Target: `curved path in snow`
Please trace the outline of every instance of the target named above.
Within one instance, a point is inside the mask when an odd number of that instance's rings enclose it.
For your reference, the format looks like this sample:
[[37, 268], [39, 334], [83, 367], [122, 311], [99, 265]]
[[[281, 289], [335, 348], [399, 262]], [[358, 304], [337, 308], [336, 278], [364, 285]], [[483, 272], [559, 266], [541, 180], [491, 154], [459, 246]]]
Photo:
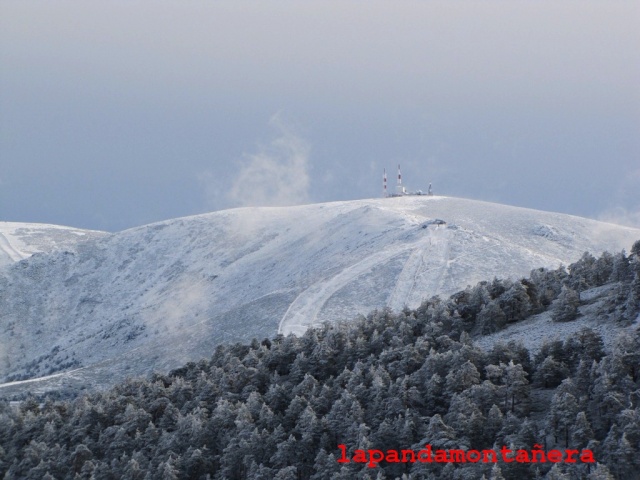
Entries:
[[[419, 248], [415, 248], [405, 263], [402, 271], [399, 275], [393, 290], [387, 302], [387, 306], [396, 311], [402, 309], [405, 305], [412, 306], [423, 299], [425, 294], [430, 295], [438, 292], [449, 263], [449, 232], [446, 227], [430, 226], [428, 234], [425, 238], [424, 242], [420, 242]], [[417, 299], [413, 298], [416, 285], [420, 285]], [[428, 273], [438, 270], [434, 275]]]
[[0, 233], [0, 249], [4, 251], [14, 262], [20, 261], [28, 256], [23, 254], [14, 248], [4, 234]]
[[388, 302], [389, 307], [400, 308], [409, 300], [422, 265], [427, 262], [437, 262], [439, 271], [437, 282], [447, 269], [448, 234], [445, 228], [429, 227], [427, 233], [414, 243], [390, 247], [371, 255], [356, 263], [345, 268], [336, 275], [317, 282], [299, 294], [289, 307], [279, 323], [278, 332], [285, 335], [292, 333], [296, 335], [302, 335], [308, 328], [316, 323], [317, 316], [325, 304], [333, 294], [362, 275], [368, 273], [375, 267], [409, 251], [412, 252], [405, 264]]

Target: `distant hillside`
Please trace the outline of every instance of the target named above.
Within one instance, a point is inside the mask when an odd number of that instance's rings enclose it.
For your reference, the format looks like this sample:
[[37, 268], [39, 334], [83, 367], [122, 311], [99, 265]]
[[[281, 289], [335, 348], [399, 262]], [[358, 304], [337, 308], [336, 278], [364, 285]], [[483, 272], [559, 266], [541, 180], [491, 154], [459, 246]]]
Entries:
[[218, 344], [274, 336], [277, 332], [302, 334], [308, 326], [366, 314], [375, 308], [417, 307], [425, 299], [437, 294], [446, 296], [485, 279], [523, 277], [537, 267], [555, 268], [577, 261], [584, 252], [620, 251], [640, 237], [640, 230], [570, 216], [463, 199], [427, 196], [340, 202], [284, 208], [244, 208], [166, 221], [113, 234], [94, 235], [68, 249], [35, 255], [0, 268], [0, 381], [14, 381], [49, 376], [46, 381], [33, 381], [21, 386], [36, 391], [67, 384], [101, 386], [133, 374], [167, 370], [208, 355]]

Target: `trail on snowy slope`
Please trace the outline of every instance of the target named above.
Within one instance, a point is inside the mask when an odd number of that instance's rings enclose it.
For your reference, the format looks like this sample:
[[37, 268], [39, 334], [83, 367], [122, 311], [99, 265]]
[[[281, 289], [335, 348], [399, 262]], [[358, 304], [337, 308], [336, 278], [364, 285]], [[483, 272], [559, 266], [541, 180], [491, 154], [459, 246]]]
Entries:
[[15, 262], [19, 261], [27, 257], [27, 255], [23, 254], [14, 248], [4, 234], [0, 233], [0, 248]]
[[[414, 307], [416, 302], [420, 302], [424, 296], [436, 295], [440, 288], [449, 263], [449, 231], [445, 228], [438, 226], [429, 226], [426, 238], [413, 249], [410, 256], [406, 261], [386, 305], [393, 310], [401, 310], [405, 305]], [[420, 298], [414, 299], [414, 292], [419, 283], [418, 294]]]
[[402, 307], [412, 293], [420, 268], [427, 258], [430, 264], [432, 258], [440, 263], [437, 268], [441, 270], [438, 278], [442, 275], [447, 265], [447, 256], [448, 235], [445, 229], [440, 229], [437, 234], [435, 227], [430, 227], [428, 231], [415, 242], [397, 246], [390, 246], [379, 252], [373, 254], [356, 263], [345, 268], [337, 274], [317, 282], [299, 294], [289, 307], [279, 324], [278, 332], [287, 336], [290, 332], [300, 336], [311, 326], [316, 324], [317, 316], [325, 304], [336, 292], [363, 275], [370, 272], [373, 268], [407, 252], [412, 251], [399, 277], [389, 302], [390, 306], [397, 303]]

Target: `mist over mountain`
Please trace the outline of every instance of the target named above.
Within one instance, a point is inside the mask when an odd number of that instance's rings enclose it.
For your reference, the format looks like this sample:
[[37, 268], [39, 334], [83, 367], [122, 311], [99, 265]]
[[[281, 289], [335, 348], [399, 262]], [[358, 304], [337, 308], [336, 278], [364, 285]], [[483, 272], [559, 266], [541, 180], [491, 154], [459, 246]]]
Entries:
[[[447, 296], [486, 279], [527, 277], [532, 269], [542, 267], [553, 269], [577, 261], [586, 250], [596, 255], [628, 249], [640, 236], [640, 230], [567, 215], [456, 198], [418, 196], [271, 208], [244, 208], [164, 221], [112, 234], [56, 230], [58, 240], [31, 250], [17, 244], [29, 236], [5, 235], [1, 246], [6, 263], [0, 270], [0, 380], [16, 389], [42, 391], [67, 385], [99, 387], [109, 385], [126, 376], [167, 370], [210, 355], [216, 345], [292, 333], [302, 335], [310, 325], [351, 319], [388, 306], [397, 312], [405, 306], [415, 308], [432, 295]], [[12, 224], [4, 224], [3, 232], [20, 230]], [[58, 237], [63, 234], [72, 239], [64, 243]]]

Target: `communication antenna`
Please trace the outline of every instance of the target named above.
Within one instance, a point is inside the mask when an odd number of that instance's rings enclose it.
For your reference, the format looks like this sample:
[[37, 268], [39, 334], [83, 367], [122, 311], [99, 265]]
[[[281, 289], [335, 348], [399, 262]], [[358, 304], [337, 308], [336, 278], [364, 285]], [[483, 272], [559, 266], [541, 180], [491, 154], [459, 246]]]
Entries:
[[383, 169], [383, 197], [387, 197], [388, 196], [387, 189], [387, 178], [386, 169], [387, 168]]
[[396, 191], [396, 195], [405, 195], [406, 192], [402, 186], [402, 179], [400, 167], [400, 164], [398, 164], [398, 174]]

